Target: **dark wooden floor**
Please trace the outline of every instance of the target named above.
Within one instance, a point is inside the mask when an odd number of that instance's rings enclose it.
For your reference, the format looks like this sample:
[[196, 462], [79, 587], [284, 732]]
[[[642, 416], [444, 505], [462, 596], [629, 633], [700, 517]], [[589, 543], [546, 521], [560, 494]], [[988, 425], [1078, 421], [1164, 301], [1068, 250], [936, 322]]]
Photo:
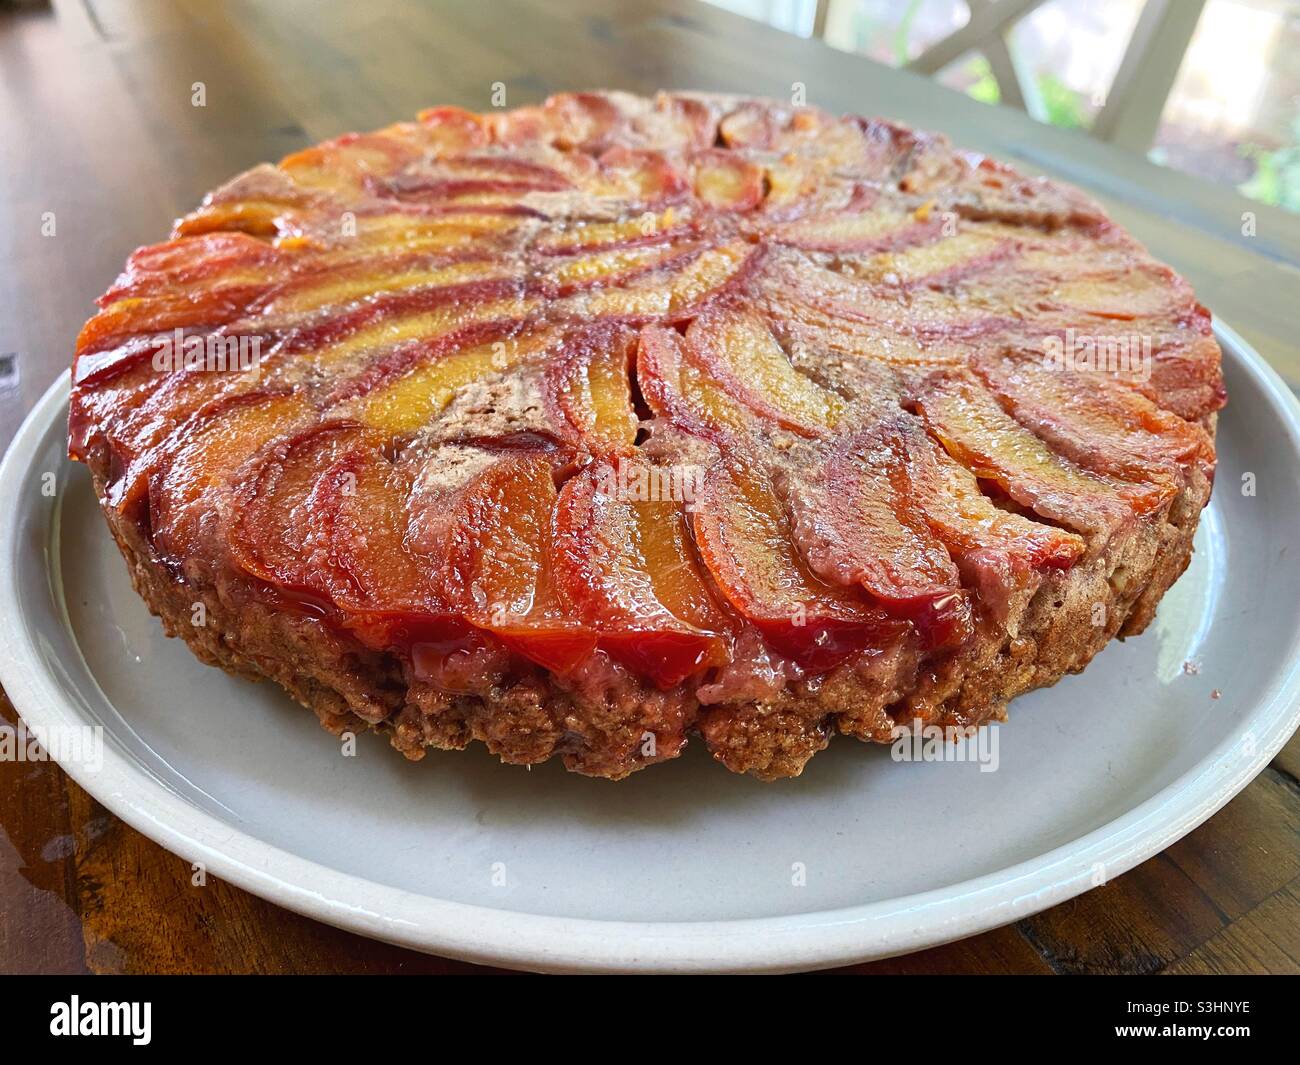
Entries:
[[[836, 110], [886, 114], [1090, 187], [1156, 253], [1190, 277], [1202, 299], [1252, 340], [1294, 386], [1299, 380], [1300, 222], [1070, 133], [1034, 125], [1023, 115], [979, 105], [929, 82], [769, 30], [689, 0], [484, 1], [473, 3], [147, 0], [70, 2], [0, 9], [0, 447], [68, 360], [76, 331], [133, 246], [158, 239], [207, 190], [243, 168], [350, 129], [373, 128], [437, 102], [486, 109], [495, 83], [504, 84], [511, 107], [566, 88], [613, 87], [649, 92], [663, 85], [788, 96], [795, 81], [805, 83], [810, 101]], [[297, 917], [223, 883], [192, 887], [189, 867], [114, 818], [50, 764], [0, 762], [0, 972], [434, 972], [486, 970], [384, 946]], [[1180, 843], [1105, 887], [1018, 924], [949, 946], [856, 968], [868, 972], [1299, 972], [1300, 952], [1300, 739], [1294, 741], [1232, 804]], [[1241, 233], [1246, 210], [1257, 213], [1254, 237]], [[190, 103], [196, 82], [204, 83], [206, 107]], [[14, 723], [13, 708], [0, 698], [0, 715]]]

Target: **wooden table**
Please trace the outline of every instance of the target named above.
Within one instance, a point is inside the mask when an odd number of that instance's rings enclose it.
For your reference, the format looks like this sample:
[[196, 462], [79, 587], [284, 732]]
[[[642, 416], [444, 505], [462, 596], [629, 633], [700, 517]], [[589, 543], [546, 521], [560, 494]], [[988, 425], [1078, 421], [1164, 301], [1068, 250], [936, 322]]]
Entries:
[[[0, 447], [68, 360], [75, 333], [131, 248], [163, 237], [172, 220], [230, 174], [341, 132], [380, 126], [435, 102], [489, 108], [493, 83], [503, 83], [510, 107], [568, 88], [615, 87], [646, 93], [664, 85], [789, 97], [793, 83], [804, 83], [809, 101], [836, 110], [888, 115], [1087, 187], [1130, 229], [1193, 282], [1202, 300], [1239, 329], [1293, 385], [1300, 383], [1300, 220], [1006, 109], [985, 107], [921, 78], [794, 38], [690, 0], [415, 2], [96, 0], [7, 8], [0, 2], [0, 356]], [[0, 763], [0, 972], [406, 972], [482, 970], [375, 943], [299, 918], [219, 881], [194, 891], [187, 865], [121, 823], [50, 764]], [[1300, 963], [1300, 739], [1295, 739], [1237, 799], [1192, 835], [1109, 885], [1013, 926], [909, 957], [855, 967], [867, 972], [1298, 972]], [[207, 107], [190, 105], [195, 81], [205, 83]], [[16, 722], [12, 706], [0, 698], [0, 716]]]

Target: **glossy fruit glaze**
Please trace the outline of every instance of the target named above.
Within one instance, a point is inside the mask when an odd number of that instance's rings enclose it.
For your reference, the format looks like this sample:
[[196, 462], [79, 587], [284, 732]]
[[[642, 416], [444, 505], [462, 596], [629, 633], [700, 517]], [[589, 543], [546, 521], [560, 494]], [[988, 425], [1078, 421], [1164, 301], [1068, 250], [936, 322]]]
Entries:
[[[961, 646], [1013, 588], [1103, 550], [1110, 535], [1166, 505], [1192, 470], [1213, 471], [1205, 418], [1223, 404], [1218, 352], [1192, 292], [1078, 193], [887, 122], [747, 99], [681, 95], [570, 94], [517, 110], [480, 114], [442, 107], [374, 133], [344, 136], [238, 176], [177, 223], [172, 240], [136, 251], [78, 338], [70, 424], [72, 455], [103, 459], [105, 503], [136, 518], [158, 558], [185, 580], [235, 575], [270, 601], [314, 615], [369, 647], [409, 654], [491, 640], [559, 675], [577, 668], [598, 648], [661, 688], [725, 667], [745, 629], [809, 674], [906, 637], [935, 653]], [[1046, 366], [1043, 353], [1080, 335], [1147, 338], [1143, 366], [1112, 373]], [[243, 340], [255, 364], [222, 368], [210, 354]], [[162, 360], [163, 342], [205, 358]]]

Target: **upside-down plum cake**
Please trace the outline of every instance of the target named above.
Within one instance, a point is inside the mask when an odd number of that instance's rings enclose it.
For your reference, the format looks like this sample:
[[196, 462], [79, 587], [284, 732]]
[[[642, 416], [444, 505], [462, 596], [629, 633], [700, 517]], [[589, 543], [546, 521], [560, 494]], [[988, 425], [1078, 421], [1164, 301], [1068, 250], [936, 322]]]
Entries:
[[237, 176], [176, 224], [172, 240], [136, 251], [78, 338], [69, 428], [71, 455], [89, 465], [109, 526], [149, 607], [207, 663], [280, 684], [335, 732], [375, 728], [410, 758], [479, 740], [506, 762], [532, 764], [558, 755], [570, 770], [614, 779], [679, 754], [693, 736], [728, 768], [766, 779], [796, 775], [835, 732], [886, 743], [901, 729], [975, 726], [1004, 716], [1008, 699], [1081, 669], [1111, 638], [1141, 632], [1186, 563], [1214, 473], [1214, 418], [1225, 397], [1210, 317], [1187, 286], [1080, 193], [893, 123], [735, 96], [589, 93], [484, 115], [443, 106], [374, 133], [346, 135]]

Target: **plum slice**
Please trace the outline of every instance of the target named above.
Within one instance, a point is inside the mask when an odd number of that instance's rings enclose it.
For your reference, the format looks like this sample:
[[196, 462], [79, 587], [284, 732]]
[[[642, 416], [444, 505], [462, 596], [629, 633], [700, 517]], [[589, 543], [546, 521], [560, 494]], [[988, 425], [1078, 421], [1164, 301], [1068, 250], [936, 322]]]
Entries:
[[611, 194], [642, 204], [651, 204], [680, 197], [688, 187], [684, 177], [668, 160], [662, 152], [644, 149], [634, 149], [617, 145], [603, 153], [599, 160], [600, 173]]
[[691, 323], [685, 338], [687, 356], [725, 386], [727, 391], [757, 414], [805, 436], [823, 435], [835, 427], [844, 413], [844, 401], [794, 368], [763, 319], [748, 310], [720, 307], [708, 309]]
[[972, 368], [1015, 418], [1078, 464], [1093, 471], [1126, 480], [1167, 486], [1181, 481], [1183, 469], [1198, 463], [1207, 474], [1214, 472], [1214, 444], [1203, 428], [1161, 408], [1107, 372], [1082, 373], [1043, 365], [1042, 358], [1010, 354], [998, 357], [986, 356], [972, 360]]
[[[514, 336], [439, 352], [431, 351], [428, 358], [420, 360], [416, 351], [410, 358], [411, 365], [402, 372], [388, 373], [386, 367], [378, 367], [374, 375], [380, 379], [372, 388], [364, 380], [354, 381], [347, 391], [355, 394], [342, 396], [331, 412], [338, 417], [356, 420], [377, 430], [396, 435], [415, 432], [443, 409], [459, 389], [475, 381], [509, 370], [530, 355], [543, 350], [553, 341], [553, 333], [543, 328], [535, 328]], [[398, 351], [398, 360], [406, 362], [406, 353]]]
[[417, 119], [426, 139], [437, 155], [456, 155], [487, 145], [489, 134], [484, 119], [476, 113], [452, 106], [440, 106], [419, 111]]
[[[417, 491], [413, 499], [408, 537], [416, 551], [430, 558], [435, 582], [449, 605], [474, 626], [493, 634], [514, 651], [554, 672], [566, 673], [586, 658], [595, 647], [595, 635], [562, 612], [554, 572], [551, 523], [557, 500], [551, 465], [545, 455], [525, 453], [492, 454], [483, 450], [478, 460], [485, 465], [452, 490]], [[430, 461], [441, 461], [435, 451]]]
[[920, 220], [912, 214], [886, 209], [850, 210], [789, 221], [774, 226], [771, 235], [774, 241], [810, 251], [853, 253], [880, 251], [917, 245], [938, 236], [942, 231], [942, 220], [936, 216]]
[[446, 647], [466, 640], [471, 632], [461, 609], [427, 564], [410, 546], [407, 536], [412, 478], [407, 468], [389, 461], [383, 450], [384, 437], [350, 422], [328, 422], [283, 439], [246, 470], [236, 486], [229, 538], [232, 556], [245, 572], [270, 584], [293, 601], [324, 609], [331, 622], [348, 630], [365, 644], [376, 649], [421, 644]]
[[631, 449], [637, 435], [638, 421], [633, 407], [630, 374], [635, 340], [632, 331], [615, 327], [595, 327], [574, 332], [568, 336], [546, 365], [547, 399], [553, 411], [552, 417], [561, 427], [562, 435], [598, 454], [625, 452]]
[[971, 634], [969, 597], [961, 588], [959, 574], [945, 546], [934, 534], [914, 498], [909, 467], [909, 442], [894, 418], [855, 433], [839, 443], [813, 471], [794, 475], [790, 496], [794, 540], [809, 567], [822, 579], [834, 584], [859, 586], [888, 611], [912, 621], [928, 646], [957, 646]]
[[256, 283], [264, 281], [272, 269], [285, 258], [277, 248], [240, 232], [220, 232], [197, 237], [176, 239], [138, 249], [129, 257], [124, 272], [118, 277], [113, 286], [95, 301], [102, 308], [123, 299], [162, 294], [189, 286], [217, 281], [223, 284]]
[[77, 337], [74, 376], [78, 384], [92, 384], [112, 376], [152, 355], [156, 348], [155, 337], [171, 335], [175, 329], [202, 331], [213, 330], [240, 317], [250, 304], [270, 288], [269, 279], [214, 286], [195, 290], [167, 291], [146, 296], [123, 298], [107, 305], [85, 324]]
[[695, 434], [718, 443], [722, 443], [746, 431], [755, 421], [754, 415], [728, 394], [720, 383], [685, 358], [681, 339], [675, 331], [658, 326], [648, 326], [640, 332], [637, 357], [637, 378], [643, 397], [652, 412]]
[[730, 148], [752, 148], [779, 153], [815, 164], [826, 177], [842, 172], [862, 172], [869, 161], [868, 143], [858, 122], [851, 118], [838, 118], [824, 111], [810, 107], [793, 107], [761, 101], [751, 101], [742, 104], [723, 118], [718, 128], [723, 140]]
[[234, 484], [234, 500], [228, 537], [232, 557], [245, 572], [303, 600], [331, 606], [343, 592], [347, 577], [341, 572], [321, 516], [321, 505], [315, 493], [325, 473], [361, 441], [364, 431], [354, 424], [324, 421], [282, 439], [244, 469]]
[[277, 287], [259, 307], [259, 312], [276, 320], [300, 316], [334, 306], [344, 305], [373, 297], [378, 290], [387, 293], [435, 289], [481, 281], [498, 281], [508, 279], [516, 272], [510, 265], [486, 259], [461, 259], [445, 263], [395, 260], [391, 255], [381, 258], [369, 258], [347, 263], [338, 268], [316, 271]]
[[694, 535], [705, 564], [733, 609], [755, 626], [774, 649], [814, 672], [826, 671], [860, 649], [894, 642], [906, 632], [909, 623], [869, 604], [852, 590], [823, 582], [809, 569], [794, 549], [790, 520], [770, 478], [758, 463], [733, 456], [720, 459], [707, 472], [703, 490], [691, 516]]
[[[301, 188], [350, 196], [362, 189], [373, 176], [390, 174], [424, 154], [432, 142], [448, 143], [438, 135], [442, 132], [450, 133], [455, 124], [448, 121], [441, 132], [436, 122], [420, 124], [399, 124], [370, 133], [349, 133], [284, 157], [278, 165], [279, 171], [291, 179], [292, 184]], [[462, 126], [449, 140], [459, 140]]]
[[691, 228], [680, 220], [680, 212], [670, 207], [656, 214], [647, 213], [639, 217], [617, 222], [594, 222], [556, 230], [549, 230], [539, 235], [535, 248], [544, 255], [560, 255], [631, 247], [648, 243], [657, 243], [687, 234]]
[[76, 390], [70, 411], [73, 424], [84, 420], [86, 412], [129, 396], [126, 413], [105, 429], [105, 440], [113, 460], [113, 474], [106, 488], [107, 502], [124, 512], [132, 507], [140, 498], [159, 465], [173, 457], [175, 450], [193, 435], [203, 433], [205, 423], [248, 400], [291, 391], [286, 387], [262, 383], [258, 366], [249, 371], [208, 372], [201, 368], [157, 370], [147, 363], [105, 386]]
[[626, 490], [637, 481], [608, 462], [596, 462], [564, 485], [555, 514], [555, 563], [558, 588], [575, 613], [597, 632], [600, 646], [628, 666], [651, 677], [660, 687], [669, 688], [701, 669], [724, 664], [729, 658], [726, 636], [732, 625], [710, 594], [691, 546], [681, 503], [672, 499], [632, 497], [657, 494]]
[[340, 622], [367, 645], [380, 649], [396, 646], [467, 644], [469, 634], [466, 620], [407, 543], [408, 505], [412, 483], [410, 470], [389, 461], [382, 451], [382, 437], [363, 432], [352, 438], [350, 444], [321, 475], [308, 498], [313, 519], [320, 522], [322, 539], [327, 549], [327, 562], [338, 573], [331, 586], [331, 598], [341, 609]]
[[625, 284], [628, 280], [653, 270], [684, 266], [701, 253], [703, 245], [698, 242], [675, 243], [647, 243], [596, 250], [590, 253], [564, 258], [548, 264], [540, 280], [543, 292], [563, 296], [587, 288]]
[[969, 372], [939, 371], [929, 376], [914, 395], [914, 403], [931, 432], [958, 461], [978, 477], [995, 483], [1013, 499], [1045, 518], [1084, 533], [1107, 535], [1139, 515], [1158, 507], [1167, 496], [1162, 490], [1147, 486], [1119, 485], [1082, 469], [1057, 455], [1042, 441], [1004, 412], [993, 396]]
[[557, 309], [571, 317], [610, 318], [640, 323], [662, 318], [674, 321], [688, 320], [707, 303], [729, 291], [743, 278], [761, 253], [745, 242], [733, 242], [709, 247], [674, 260], [663, 269], [638, 275], [623, 287], [605, 287], [579, 292], [558, 303]]
[[693, 190], [697, 199], [713, 210], [740, 212], [749, 211], [759, 206], [763, 198], [763, 172], [760, 167], [734, 153], [717, 149], [709, 149], [694, 154], [691, 159]]
[[156, 449], [149, 489], [150, 524], [153, 543], [161, 554], [180, 560], [192, 555], [211, 555], [211, 531], [203, 526], [204, 515], [220, 505], [213, 495], [223, 491], [237, 468], [264, 445], [281, 437], [315, 412], [298, 394], [255, 392], [217, 398], [171, 433]]
[[999, 507], [981, 490], [976, 476], [951, 457], [928, 436], [921, 425], [900, 421], [895, 428], [905, 452], [907, 494], [936, 537], [945, 545], [963, 573], [984, 569], [1018, 573], [1041, 570], [1070, 568], [1085, 552], [1085, 543], [1078, 535], [1057, 527], [1038, 523], [1020, 514]]
[[906, 288], [919, 286], [938, 287], [964, 281], [1014, 257], [1018, 249], [1016, 241], [976, 231], [968, 231], [929, 243], [877, 255], [868, 265], [868, 270], [884, 282]]

